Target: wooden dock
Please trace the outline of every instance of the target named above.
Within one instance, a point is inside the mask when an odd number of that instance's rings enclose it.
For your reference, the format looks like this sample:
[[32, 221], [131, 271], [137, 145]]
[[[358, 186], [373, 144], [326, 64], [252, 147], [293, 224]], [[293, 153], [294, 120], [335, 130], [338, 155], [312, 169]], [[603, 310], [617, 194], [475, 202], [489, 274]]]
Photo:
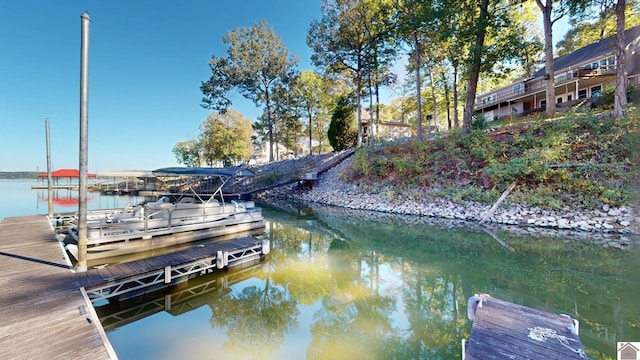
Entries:
[[6, 217], [0, 225], [0, 325], [0, 359], [118, 359], [115, 354], [88, 299], [84, 296], [58, 241], [47, 216]]
[[[553, 314], [482, 295], [483, 299], [482, 304], [476, 310], [469, 340], [463, 343], [463, 360], [512, 359], [553, 360], [588, 359], [578, 335], [578, 322], [565, 315]], [[471, 297], [469, 305], [471, 309], [475, 297]]]
[[109, 342], [92, 302], [111, 298], [126, 299], [158, 290], [215, 270], [252, 264], [269, 252], [269, 241], [249, 237], [203, 245], [173, 253], [110, 266], [79, 273], [74, 273], [63, 248], [56, 237], [48, 217], [44, 215], [5, 218], [0, 225], [0, 348], [0, 359], [117, 359], [117, 355]]
[[119, 299], [125, 299], [157, 291], [165, 287], [186, 281], [196, 276], [208, 273], [216, 269], [224, 269], [249, 263], [260, 259], [269, 252], [269, 241], [257, 239], [252, 237], [245, 237], [226, 241], [210, 243], [179, 251], [91, 270], [76, 274], [76, 278], [81, 286], [85, 288], [88, 295], [92, 302], [114, 298]]

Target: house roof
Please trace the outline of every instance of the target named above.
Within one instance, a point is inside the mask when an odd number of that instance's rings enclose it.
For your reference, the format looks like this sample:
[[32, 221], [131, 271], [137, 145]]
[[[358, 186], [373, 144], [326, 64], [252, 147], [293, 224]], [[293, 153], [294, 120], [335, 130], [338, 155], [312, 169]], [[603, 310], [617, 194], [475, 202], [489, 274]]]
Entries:
[[622, 343], [618, 351], [622, 351], [624, 349], [628, 349], [629, 347], [636, 351], [640, 351], [640, 349], [637, 348], [630, 343]]
[[[78, 178], [79, 176], [79, 171], [76, 169], [60, 169], [58, 170], [52, 171], [52, 177], [59, 177], [74, 178]], [[40, 173], [39, 172], [38, 177], [48, 177], [48, 175], [45, 171], [45, 173]], [[96, 174], [88, 174], [86, 175], [90, 178], [94, 178]]]
[[[554, 59], [554, 68], [560, 70], [581, 64], [598, 57], [605, 55], [614, 51], [615, 47], [616, 34], [586, 46], [577, 50]], [[628, 46], [631, 42], [640, 37], [640, 25], [625, 30], [626, 42], [625, 46]], [[532, 75], [531, 79], [533, 79], [544, 76], [546, 72], [546, 67], [543, 67]]]

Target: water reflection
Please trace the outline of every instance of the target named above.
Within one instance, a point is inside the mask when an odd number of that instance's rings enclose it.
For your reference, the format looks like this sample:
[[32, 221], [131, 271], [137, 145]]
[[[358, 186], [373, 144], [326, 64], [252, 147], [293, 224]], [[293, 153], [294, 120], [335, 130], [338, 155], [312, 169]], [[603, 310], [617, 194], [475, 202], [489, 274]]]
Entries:
[[[424, 219], [389, 217], [368, 213], [327, 208], [314, 208], [312, 217], [264, 209], [268, 225], [265, 235], [271, 240], [272, 250], [266, 261], [247, 269], [202, 278], [162, 296], [122, 307], [112, 304], [98, 310], [120, 359], [141, 358], [188, 358], [262, 359], [306, 358], [311, 359], [460, 359], [460, 339], [468, 337], [471, 323], [466, 319], [466, 298], [475, 293], [487, 293], [499, 298], [555, 313], [565, 313], [580, 320], [582, 340], [591, 359], [615, 358], [615, 341], [640, 341], [639, 269], [638, 252], [606, 248], [575, 240], [521, 237], [495, 230], [491, 233], [424, 224]], [[158, 328], [183, 330], [162, 343], [144, 335]], [[163, 311], [174, 316], [157, 319]]]

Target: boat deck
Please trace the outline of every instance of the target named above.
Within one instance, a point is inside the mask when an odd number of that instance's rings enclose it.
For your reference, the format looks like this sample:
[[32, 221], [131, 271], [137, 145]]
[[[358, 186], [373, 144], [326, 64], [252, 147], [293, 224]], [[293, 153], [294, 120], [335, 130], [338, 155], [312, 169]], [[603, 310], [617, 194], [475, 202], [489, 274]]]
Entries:
[[45, 215], [7, 217], [0, 225], [0, 320], [0, 359], [118, 359], [107, 339], [88, 299], [84, 296], [56, 237], [48, 219]]
[[538, 359], [550, 360], [587, 359], [579, 335], [571, 331], [573, 323], [569, 317], [550, 313], [489, 297], [485, 297], [481, 307], [477, 309], [471, 331], [470, 337], [466, 344], [466, 351], [463, 355], [463, 359], [468, 360], [483, 359]]

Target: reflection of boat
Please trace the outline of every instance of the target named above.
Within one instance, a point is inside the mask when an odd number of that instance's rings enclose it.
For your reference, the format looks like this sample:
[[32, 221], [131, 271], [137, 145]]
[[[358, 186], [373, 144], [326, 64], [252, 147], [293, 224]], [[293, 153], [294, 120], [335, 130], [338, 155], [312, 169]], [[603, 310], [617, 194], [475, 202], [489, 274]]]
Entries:
[[[190, 190], [190, 194], [185, 193], [163, 196], [158, 201], [126, 207], [120, 210], [101, 210], [89, 212], [87, 216], [87, 260], [121, 255], [155, 249], [264, 227], [263, 211], [251, 201], [225, 201], [222, 189], [226, 182], [234, 176], [252, 176], [252, 171], [238, 168], [166, 168], [154, 171], [155, 176], [164, 177], [180, 178], [188, 182], [184, 186]], [[65, 240], [66, 246], [73, 256], [77, 258], [77, 230], [71, 228]], [[208, 194], [193, 190], [192, 181], [198, 181], [199, 188], [206, 184], [215, 187], [214, 193]]]

